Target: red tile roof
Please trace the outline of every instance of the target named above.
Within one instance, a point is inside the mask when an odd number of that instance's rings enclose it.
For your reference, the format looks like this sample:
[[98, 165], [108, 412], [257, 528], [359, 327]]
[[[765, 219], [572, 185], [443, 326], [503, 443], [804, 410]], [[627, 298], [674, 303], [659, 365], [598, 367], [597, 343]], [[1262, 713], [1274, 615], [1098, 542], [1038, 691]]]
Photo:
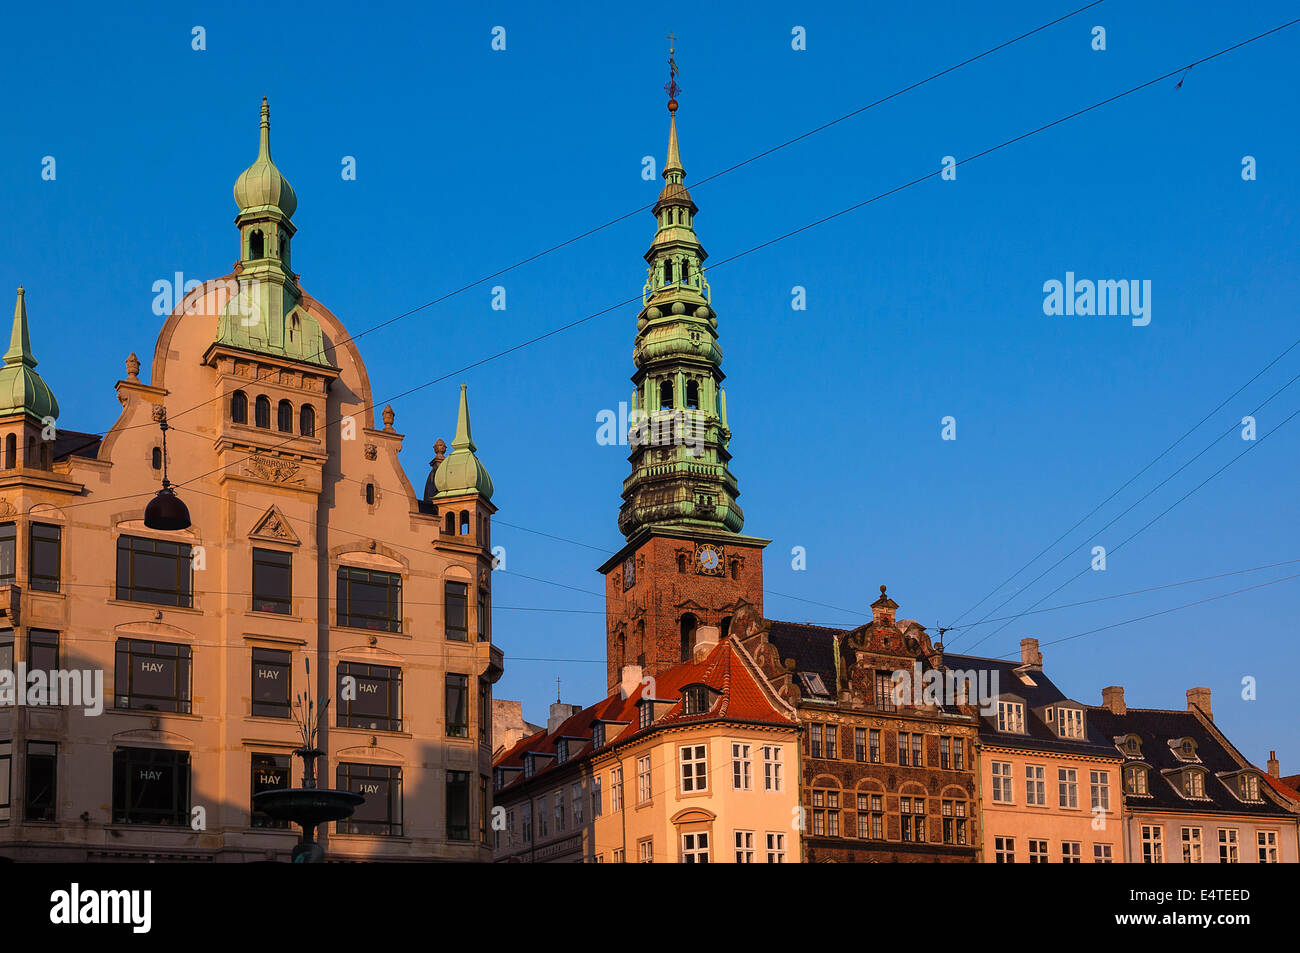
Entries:
[[1264, 773], [1265, 781], [1278, 793], [1284, 797], [1296, 803], [1300, 804], [1300, 791], [1286, 782], [1300, 779], [1294, 776], [1291, 778], [1280, 780]]
[[[620, 723], [607, 727], [606, 747], [665, 726], [723, 719], [734, 721], [795, 727], [798, 723], [791, 710], [778, 700], [754, 664], [730, 638], [721, 640], [704, 658], [681, 663], [652, 676], [649, 685], [645, 679], [625, 699], [619, 691], [567, 719], [553, 732], [539, 732], [521, 739], [495, 759], [494, 767], [522, 768], [525, 755], [531, 753], [553, 755], [560, 737], [591, 739], [594, 721]], [[683, 689], [696, 684], [706, 685], [719, 694], [707, 713], [685, 714], [683, 710]], [[651, 687], [655, 698], [673, 703], [649, 728], [640, 729], [638, 703]], [[570, 761], [590, 752], [586, 748], [574, 750], [571, 744]], [[555, 762], [536, 767], [536, 776], [553, 769]], [[505, 786], [520, 780], [521, 774]]]

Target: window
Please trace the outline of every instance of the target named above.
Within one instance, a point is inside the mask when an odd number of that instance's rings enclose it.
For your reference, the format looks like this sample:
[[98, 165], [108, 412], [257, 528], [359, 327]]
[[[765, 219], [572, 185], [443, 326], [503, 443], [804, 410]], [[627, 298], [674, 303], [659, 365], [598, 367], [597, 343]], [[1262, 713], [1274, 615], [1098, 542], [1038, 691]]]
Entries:
[[259, 395], [255, 401], [255, 426], [264, 429], [270, 429], [270, 400], [264, 395]]
[[993, 761], [992, 766], [992, 798], [994, 803], [1013, 803], [1012, 782], [1012, 763]]
[[1081, 842], [1062, 841], [1062, 863], [1081, 863], [1082, 847]]
[[1147, 773], [1145, 768], [1140, 766], [1131, 766], [1124, 769], [1125, 792], [1135, 795], [1144, 795], [1148, 794], [1147, 783]]
[[[403, 807], [402, 768], [394, 766], [341, 762], [336, 769], [337, 788], [362, 795], [366, 799], [355, 810], [351, 817], [337, 822], [336, 831], [340, 834], [365, 834], [385, 836], [401, 836], [403, 831]], [[469, 781], [467, 772], [448, 772], [447, 792], [448, 838], [453, 839], [450, 824], [454, 808], [458, 816], [463, 817], [463, 831], [458, 839], [468, 840]], [[461, 778], [457, 803], [453, 804], [452, 776], [458, 774]]]
[[681, 616], [679, 623], [680, 641], [680, 659], [685, 662], [692, 658], [695, 644], [697, 625], [697, 618], [689, 612]]
[[834, 760], [838, 757], [837, 749], [838, 727], [834, 725], [825, 725], [825, 756], [827, 759]]
[[526, 802], [521, 805], [521, 832], [524, 843], [531, 843], [533, 839], [533, 831], [532, 808], [531, 802]]
[[638, 703], [638, 725], [641, 730], [648, 727], [653, 723], [653, 702], [643, 697]]
[[56, 631], [37, 629], [28, 629], [27, 656], [26, 662], [28, 671], [53, 672], [59, 668], [59, 635]]
[[1078, 791], [1077, 768], [1058, 768], [1058, 788], [1059, 806], [1064, 809], [1078, 809]]
[[1015, 843], [1014, 838], [998, 836], [994, 838], [995, 846], [995, 863], [1015, 863]]
[[1257, 835], [1258, 857], [1259, 863], [1278, 863], [1277, 831], [1258, 831]]
[[924, 766], [923, 747], [923, 735], [918, 733], [898, 733], [898, 743], [899, 765]]
[[893, 697], [892, 673], [887, 671], [876, 671], [875, 687], [876, 705], [881, 711], [895, 711], [896, 707]]
[[445, 711], [446, 731], [447, 737], [462, 738], [469, 738], [468, 705], [468, 675], [449, 673], [445, 677]]
[[681, 782], [681, 789], [683, 793], [707, 791], [706, 745], [690, 745], [679, 748], [679, 758]]
[[1058, 730], [1061, 737], [1073, 739], [1080, 739], [1084, 738], [1083, 711], [1079, 709], [1061, 708], [1057, 710], [1058, 720]]
[[249, 259], [259, 259], [264, 257], [264, 237], [261, 231], [255, 229], [249, 233]]
[[594, 820], [603, 816], [603, 808], [602, 783], [601, 776], [597, 774], [592, 777], [591, 798], [591, 805], [592, 819]]
[[0, 585], [13, 585], [16, 581], [16, 524], [11, 522], [0, 523]]
[[688, 832], [681, 835], [682, 843], [682, 863], [709, 863], [709, 836], [707, 832]]
[[[290, 775], [291, 755], [263, 754], [253, 753], [251, 757], [250, 784], [250, 799], [262, 791], [283, 789], [291, 787]], [[290, 829], [290, 822], [286, 820], [277, 820], [253, 807], [250, 800], [250, 826], [256, 828]]]
[[1107, 812], [1110, 808], [1109, 795], [1109, 775], [1107, 771], [1101, 770], [1092, 770], [1090, 774], [1090, 791], [1091, 807], [1095, 811], [1099, 808]]
[[1142, 863], [1163, 863], [1163, 827], [1156, 825], [1141, 825]]
[[463, 642], [468, 641], [468, 610], [467, 605], [468, 587], [467, 583], [448, 581], [444, 585], [445, 635], [446, 640]]
[[638, 863], [653, 863], [653, 841], [651, 837], [638, 841]]
[[1048, 842], [1044, 839], [1034, 839], [1030, 838], [1028, 842], [1029, 856], [1029, 863], [1048, 863]]
[[883, 820], [882, 799], [880, 795], [870, 795], [858, 793], [856, 797], [857, 816], [856, 821], [858, 837], [864, 839], [881, 839], [883, 835]]
[[291, 695], [290, 676], [291, 652], [261, 648], [252, 648], [252, 699], [251, 714], [255, 716], [287, 719], [291, 717], [290, 699]]
[[117, 543], [116, 598], [121, 600], [179, 607], [192, 607], [191, 564], [191, 546], [186, 544], [140, 537], [120, 536]]
[[478, 702], [478, 738], [480, 745], [487, 746], [491, 740], [489, 734], [492, 722], [491, 713], [491, 682], [484, 678], [479, 678], [477, 682]]
[[944, 736], [940, 736], [939, 743], [940, 769], [951, 769], [951, 738]]
[[1218, 830], [1219, 858], [1220, 863], [1239, 863], [1239, 833], [1238, 829], [1222, 828]]
[[734, 834], [735, 842], [735, 863], [755, 863], [754, 840], [754, 832], [737, 830]]
[[998, 707], [998, 730], [1003, 732], [1024, 733], [1024, 727], [1023, 704], [1016, 702], [1006, 702], [1000, 701]]
[[643, 804], [649, 802], [652, 796], [650, 756], [637, 758], [637, 769], [638, 803]]
[[292, 404], [287, 400], [281, 400], [278, 405], [277, 410], [277, 429], [279, 432], [292, 434], [294, 429], [293, 424], [294, 413]]
[[232, 394], [230, 402], [230, 409], [231, 419], [233, 423], [246, 424], [248, 419], [248, 402], [246, 394], [242, 390], [237, 390]]
[[881, 763], [881, 733], [879, 729], [869, 729], [869, 751], [871, 763]]
[[254, 611], [287, 614], [291, 612], [292, 553], [253, 547], [252, 553], [252, 607]]
[[1246, 774], [1241, 776], [1240, 781], [1240, 792], [1242, 800], [1257, 801], [1261, 800], [1259, 790], [1259, 777], [1253, 774]]
[[478, 805], [478, 822], [480, 843], [486, 845], [490, 842], [488, 836], [489, 808], [488, 783], [486, 775], [479, 775]]
[[24, 816], [27, 821], [42, 822], [54, 822], [56, 818], [57, 745], [53, 743], [33, 741], [27, 743], [26, 772], [26, 787]]
[[[672, 409], [673, 405], [673, 386], [672, 381], [668, 379], [660, 380], [659, 387], [659, 405], [661, 410]], [[666, 263], [666, 267], [669, 267]]]
[[706, 714], [709, 710], [709, 689], [705, 686], [697, 685], [686, 688], [683, 692], [683, 714], [690, 715]]
[[116, 643], [115, 690], [115, 707], [191, 714], [191, 675], [192, 649], [186, 645], [119, 638]]
[[785, 834], [781, 832], [767, 832], [766, 837], [766, 863], [785, 863]]
[[810, 756], [813, 758], [823, 758], [823, 725], [816, 723], [810, 724]]
[[367, 505], [374, 505], [376, 496], [374, 483], [365, 483], [364, 491], [365, 501]]
[[152, 448], [150, 456], [151, 468], [155, 470], [162, 470], [163, 461], [162, 448], [157, 446]]
[[687, 409], [699, 409], [699, 385], [697, 381], [693, 380], [688, 380], [686, 390], [686, 405]]
[[1198, 827], [1181, 827], [1181, 836], [1182, 858], [1184, 863], [1201, 863], [1203, 859], [1203, 850], [1202, 829]]
[[338, 570], [336, 603], [339, 626], [353, 627], [391, 632], [401, 632], [401, 575], [349, 566], [340, 566]]
[[1192, 798], [1200, 798], [1205, 796], [1204, 787], [1204, 776], [1202, 772], [1193, 770], [1184, 772], [1184, 792], [1187, 797]]
[[565, 821], [565, 811], [563, 793], [562, 789], [555, 791], [554, 800], [555, 824], [555, 830], [557, 834], [563, 832], [566, 826]]
[[592, 726], [592, 745], [593, 749], [602, 747], [605, 743], [606, 731], [604, 723], [600, 722], [594, 722]]
[[561, 738], [556, 741], [555, 747], [556, 751], [556, 763], [558, 764], [567, 761], [569, 756], [569, 746], [567, 738]]
[[30, 587], [35, 590], [54, 592], [59, 592], [60, 580], [61, 526], [33, 522], [30, 526], [29, 552], [30, 558], [28, 575]]
[[625, 863], [624, 854], [624, 850], [621, 848], [617, 848], [612, 851], [611, 862], [619, 864]]
[[782, 748], [778, 746], [763, 746], [764, 778], [764, 791], [779, 792], [783, 790], [782, 761]]
[[855, 761], [861, 763], [867, 761], [867, 742], [866, 729], [860, 728], [853, 728], [854, 740], [854, 751]]
[[906, 841], [924, 842], [925, 838], [925, 799], [920, 797], [912, 798], [903, 796], [900, 800], [900, 808], [902, 839]]
[[1093, 863], [1113, 863], [1112, 849], [1112, 845], [1108, 844], [1094, 844], [1093, 853]]
[[941, 804], [943, 844], [966, 845], [968, 836], [967, 821], [967, 803], [963, 800], [943, 800]]
[[315, 423], [315, 416], [314, 409], [310, 404], [305, 404], [300, 408], [299, 417], [299, 432], [301, 436], [310, 437], [314, 437]]
[[623, 770], [621, 765], [612, 769], [610, 775], [611, 811], [617, 813], [623, 809]]
[[1045, 783], [1045, 767], [1040, 765], [1026, 765], [1025, 771], [1026, 783], [1026, 796], [1025, 801], [1026, 805], [1046, 806]]
[[965, 770], [965, 740], [955, 736], [952, 740], [953, 762], [953, 770]]
[[398, 731], [402, 730], [402, 673], [401, 668], [348, 662], [340, 662], [337, 669], [338, 695], [336, 706], [338, 726], [375, 730]]
[[732, 748], [733, 776], [733, 789], [750, 791], [752, 786], [751, 777], [751, 746], [747, 744], [733, 743]]
[[489, 642], [488, 622], [489, 618], [488, 593], [486, 587], [480, 586], [477, 591], [477, 615], [476, 619], [477, 637], [479, 642]]
[[147, 748], [118, 748], [113, 755], [112, 822], [116, 824], [139, 824], [188, 827], [190, 820], [189, 790], [190, 786], [189, 752]]
[[9, 629], [0, 630], [0, 670], [15, 672], [14, 637], [13, 630]]

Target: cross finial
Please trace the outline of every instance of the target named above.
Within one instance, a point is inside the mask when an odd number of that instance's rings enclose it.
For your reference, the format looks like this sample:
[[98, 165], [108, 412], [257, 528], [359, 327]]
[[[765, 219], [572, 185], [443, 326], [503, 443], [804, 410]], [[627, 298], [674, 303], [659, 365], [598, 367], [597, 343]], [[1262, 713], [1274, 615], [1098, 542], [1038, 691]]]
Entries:
[[558, 676], [556, 679], [557, 689], [557, 703], [559, 703], [561, 699], [561, 680]]

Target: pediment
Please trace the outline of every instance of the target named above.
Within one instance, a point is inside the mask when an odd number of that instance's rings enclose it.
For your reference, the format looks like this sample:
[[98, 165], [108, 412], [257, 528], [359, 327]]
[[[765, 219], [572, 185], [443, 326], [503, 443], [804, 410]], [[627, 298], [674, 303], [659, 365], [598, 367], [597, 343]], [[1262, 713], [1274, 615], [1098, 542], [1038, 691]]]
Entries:
[[291, 545], [300, 545], [300, 539], [291, 528], [287, 519], [277, 506], [273, 504], [258, 519], [249, 533], [249, 538]]

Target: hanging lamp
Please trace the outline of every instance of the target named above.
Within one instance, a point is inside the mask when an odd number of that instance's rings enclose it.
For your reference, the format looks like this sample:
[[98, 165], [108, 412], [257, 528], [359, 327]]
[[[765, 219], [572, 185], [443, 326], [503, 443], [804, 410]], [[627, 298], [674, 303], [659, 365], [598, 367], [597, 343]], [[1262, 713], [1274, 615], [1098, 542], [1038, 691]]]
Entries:
[[166, 433], [168, 429], [165, 407], [160, 416], [160, 428], [162, 432], [162, 452], [163, 476], [161, 488], [145, 508], [144, 525], [150, 529], [170, 531], [188, 529], [191, 525], [190, 514], [185, 504], [175, 495], [167, 476]]

